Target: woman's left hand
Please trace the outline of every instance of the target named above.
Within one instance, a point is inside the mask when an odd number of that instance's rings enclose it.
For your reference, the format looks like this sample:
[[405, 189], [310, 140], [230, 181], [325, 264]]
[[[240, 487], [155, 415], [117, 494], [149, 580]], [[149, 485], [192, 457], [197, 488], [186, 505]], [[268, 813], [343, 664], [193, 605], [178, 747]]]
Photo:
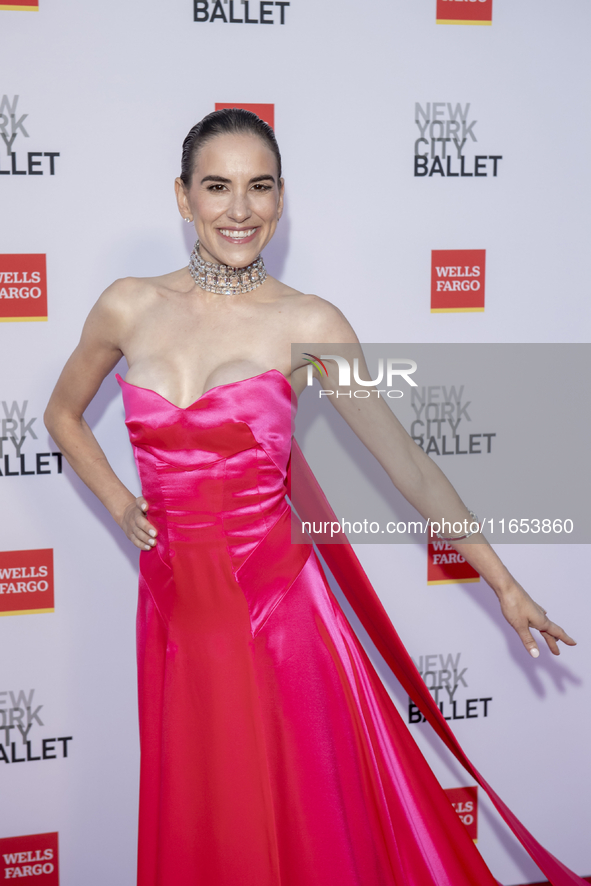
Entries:
[[576, 641], [571, 638], [561, 627], [553, 622], [547, 617], [546, 610], [532, 599], [519, 583], [513, 580], [512, 584], [502, 594], [498, 594], [503, 615], [511, 626], [516, 630], [528, 652], [536, 659], [539, 655], [539, 649], [529, 629], [533, 628], [541, 632], [551, 652], [555, 655], [559, 655], [558, 640], [570, 646], [576, 645]]

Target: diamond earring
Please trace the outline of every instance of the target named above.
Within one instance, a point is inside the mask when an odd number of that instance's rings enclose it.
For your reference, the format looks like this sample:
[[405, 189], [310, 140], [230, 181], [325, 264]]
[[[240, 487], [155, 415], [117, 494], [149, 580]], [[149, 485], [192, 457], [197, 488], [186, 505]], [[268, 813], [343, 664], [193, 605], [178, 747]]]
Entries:
[[192, 219], [188, 218], [184, 218], [184, 220], [188, 223], [192, 223]]

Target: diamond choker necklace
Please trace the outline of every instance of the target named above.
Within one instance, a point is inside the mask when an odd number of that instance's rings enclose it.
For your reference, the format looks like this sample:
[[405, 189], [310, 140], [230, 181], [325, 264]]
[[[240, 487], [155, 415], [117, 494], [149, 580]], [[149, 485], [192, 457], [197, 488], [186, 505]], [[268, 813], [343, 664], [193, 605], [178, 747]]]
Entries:
[[203, 290], [219, 294], [229, 295], [249, 292], [255, 289], [265, 281], [267, 274], [262, 257], [260, 255], [249, 265], [241, 269], [204, 261], [199, 254], [199, 240], [197, 240], [190, 257], [189, 270], [194, 281]]

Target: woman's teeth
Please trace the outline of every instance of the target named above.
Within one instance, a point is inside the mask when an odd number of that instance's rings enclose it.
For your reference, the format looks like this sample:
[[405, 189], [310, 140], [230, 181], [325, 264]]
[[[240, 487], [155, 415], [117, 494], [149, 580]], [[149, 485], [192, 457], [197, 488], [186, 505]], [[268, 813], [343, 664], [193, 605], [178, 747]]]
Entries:
[[242, 230], [236, 230], [220, 229], [220, 233], [225, 236], [234, 239], [242, 239], [251, 236], [256, 232], [256, 228], [252, 229]]

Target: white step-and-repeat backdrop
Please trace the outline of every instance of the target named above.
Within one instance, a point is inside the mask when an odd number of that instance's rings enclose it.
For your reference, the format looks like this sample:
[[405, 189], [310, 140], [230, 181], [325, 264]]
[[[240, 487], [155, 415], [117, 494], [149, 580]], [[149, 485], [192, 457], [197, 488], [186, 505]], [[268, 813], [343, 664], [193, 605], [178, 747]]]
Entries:
[[[0, 6], [0, 188], [2, 236], [0, 246], [0, 488], [0, 676], [0, 878], [38, 877], [43, 885], [127, 886], [134, 882], [138, 771], [134, 628], [137, 559], [135, 550], [70, 470], [41, 424], [44, 405], [95, 298], [117, 276], [161, 274], [186, 264], [192, 241], [176, 210], [172, 184], [179, 170], [181, 141], [191, 125], [219, 104], [251, 106], [273, 123], [284, 155], [287, 210], [265, 257], [270, 272], [300, 290], [316, 292], [341, 307], [364, 342], [584, 342], [588, 336], [589, 133], [589, 46], [591, 8], [585, 0], [294, 0], [106, 0], [83, 4], [68, 0], [25, 0]], [[499, 550], [520, 580], [581, 642], [556, 660], [544, 650], [535, 662], [501, 619], [493, 593], [482, 583], [466, 582], [462, 569], [418, 545], [360, 545], [357, 551], [403, 638], [469, 755], [538, 839], [581, 875], [591, 874], [588, 828], [590, 776], [588, 545], [509, 545]], [[497, 878], [508, 885], [543, 878], [468, 778], [445, 753], [378, 663], [406, 721], [446, 789], [461, 789], [451, 796]], [[131, 489], [138, 489], [117, 386], [110, 376], [86, 415], [115, 469]], [[301, 442], [313, 461], [315, 440], [339, 437], [332, 415], [310, 417], [303, 402]], [[554, 418], [550, 402], [531, 418], [531, 451]], [[571, 447], [589, 447], [573, 434]]]

